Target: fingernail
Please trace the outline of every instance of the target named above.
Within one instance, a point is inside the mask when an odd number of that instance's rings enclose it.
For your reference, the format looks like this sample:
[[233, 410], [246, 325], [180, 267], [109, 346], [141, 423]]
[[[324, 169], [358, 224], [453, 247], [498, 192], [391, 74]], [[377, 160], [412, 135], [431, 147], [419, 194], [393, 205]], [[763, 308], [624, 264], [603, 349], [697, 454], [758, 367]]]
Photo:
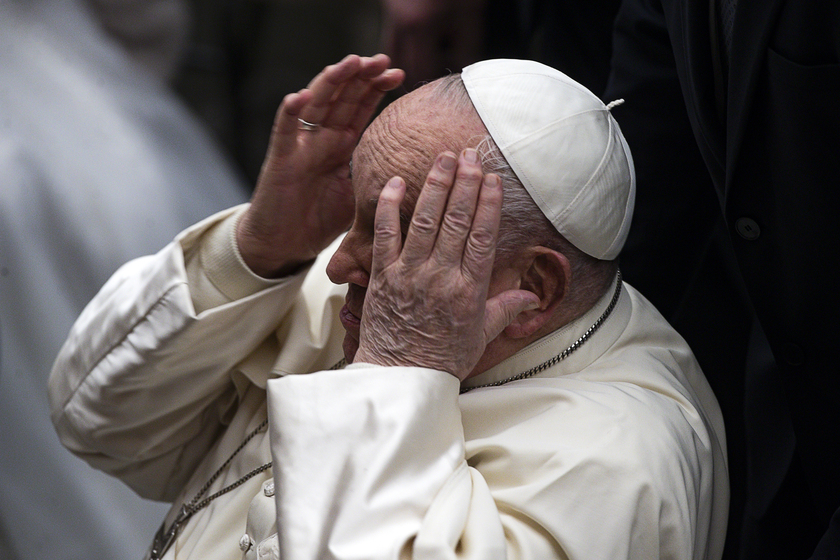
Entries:
[[448, 171], [454, 168], [456, 164], [456, 160], [451, 154], [447, 153], [441, 156], [440, 163], [441, 168]]
[[486, 186], [493, 188], [500, 188], [501, 184], [500, 178], [494, 174], [489, 175], [485, 176], [485, 182]]
[[399, 177], [393, 177], [387, 182], [386, 186], [392, 189], [397, 190], [402, 188], [402, 179]]
[[464, 156], [466, 161], [472, 163], [478, 163], [478, 155], [476, 149], [469, 148], [464, 151]]

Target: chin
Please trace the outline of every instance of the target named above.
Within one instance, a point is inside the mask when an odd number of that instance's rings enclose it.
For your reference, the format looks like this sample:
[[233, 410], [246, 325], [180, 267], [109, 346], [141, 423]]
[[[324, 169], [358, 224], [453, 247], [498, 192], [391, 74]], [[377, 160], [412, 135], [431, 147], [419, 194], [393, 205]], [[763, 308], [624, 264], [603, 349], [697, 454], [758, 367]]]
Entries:
[[353, 363], [356, 353], [358, 349], [358, 342], [347, 333], [345, 336], [343, 344], [343, 348], [345, 359], [348, 364]]

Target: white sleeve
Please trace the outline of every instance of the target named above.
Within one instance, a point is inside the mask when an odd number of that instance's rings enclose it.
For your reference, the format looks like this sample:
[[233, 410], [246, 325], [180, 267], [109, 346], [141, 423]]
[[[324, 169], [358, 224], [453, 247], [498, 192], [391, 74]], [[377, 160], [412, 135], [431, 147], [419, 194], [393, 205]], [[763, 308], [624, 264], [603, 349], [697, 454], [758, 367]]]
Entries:
[[466, 464], [464, 437], [458, 403], [459, 382], [451, 374], [420, 368], [384, 368], [356, 363], [345, 370], [286, 376], [269, 382], [269, 414], [277, 500], [280, 553], [283, 560], [360, 559], [386, 559], [505, 558], [505, 536], [495, 503], [483, 478]]
[[[95, 467], [119, 477], [144, 497], [162, 500], [173, 498], [224, 426], [237, 402], [237, 391], [229, 373], [270, 335], [293, 303], [304, 277], [304, 273], [266, 286], [251, 282], [253, 293], [225, 303], [225, 290], [211, 274], [188, 279], [185, 258], [201, 258], [201, 237], [234, 218], [241, 208], [218, 214], [181, 233], [175, 241], [155, 255], [134, 260], [119, 269], [92, 300], [75, 323], [52, 369], [49, 385], [53, 421], [63, 444]], [[197, 302], [191, 282], [199, 287], [210, 303]], [[196, 314], [196, 305], [208, 308]]]

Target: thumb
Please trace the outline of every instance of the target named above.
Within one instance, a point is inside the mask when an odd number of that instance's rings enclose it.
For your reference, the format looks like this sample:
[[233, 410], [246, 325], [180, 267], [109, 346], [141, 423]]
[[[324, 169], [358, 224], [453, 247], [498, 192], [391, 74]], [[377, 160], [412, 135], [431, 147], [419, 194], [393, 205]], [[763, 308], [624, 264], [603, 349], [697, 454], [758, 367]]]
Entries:
[[489, 299], [486, 303], [484, 329], [485, 340], [487, 344], [494, 339], [521, 313], [528, 310], [535, 309], [541, 304], [537, 295], [527, 290], [508, 290]]

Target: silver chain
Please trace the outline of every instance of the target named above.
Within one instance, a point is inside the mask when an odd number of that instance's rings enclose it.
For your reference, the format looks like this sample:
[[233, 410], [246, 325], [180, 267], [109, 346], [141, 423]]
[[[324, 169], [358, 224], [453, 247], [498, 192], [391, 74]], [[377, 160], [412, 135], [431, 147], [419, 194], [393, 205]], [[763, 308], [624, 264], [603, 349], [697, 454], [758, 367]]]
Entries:
[[617, 303], [621, 292], [622, 282], [622, 277], [620, 269], [617, 274], [617, 284], [612, 299], [603, 314], [588, 328], [586, 332], [567, 348], [558, 354], [546, 361], [530, 369], [503, 380], [467, 388], [462, 388], [459, 394], [463, 394], [474, 389], [499, 386], [511, 382], [527, 378], [543, 371], [562, 361], [575, 351], [591, 337], [600, 327], [609, 316]]
[[[154, 536], [149, 555], [150, 560], [160, 560], [172, 545], [176, 539], [182, 527], [196, 512], [204, 508], [217, 498], [235, 489], [243, 484], [248, 480], [272, 467], [272, 462], [266, 463], [254, 469], [224, 488], [202, 499], [212, 485], [248, 443], [252, 439], [268, 426], [268, 419], [266, 419], [245, 437], [241, 443], [228, 458], [214, 473], [190, 501], [183, 504], [178, 514], [167, 530], [165, 519]], [[340, 369], [346, 365], [346, 360], [342, 359], [329, 369]]]
[[271, 468], [272, 462], [265, 463], [249, 472], [234, 482], [206, 498], [201, 499], [209, 490], [212, 485], [229, 465], [237, 454], [241, 452], [249, 441], [266, 428], [268, 424], [267, 418], [259, 426], [249, 433], [238, 447], [229, 457], [214, 473], [190, 501], [183, 504], [178, 514], [167, 530], [165, 519], [154, 536], [149, 555], [150, 560], [160, 560], [172, 545], [176, 539], [183, 525], [198, 511], [209, 505], [212, 501], [242, 485], [251, 478]]

